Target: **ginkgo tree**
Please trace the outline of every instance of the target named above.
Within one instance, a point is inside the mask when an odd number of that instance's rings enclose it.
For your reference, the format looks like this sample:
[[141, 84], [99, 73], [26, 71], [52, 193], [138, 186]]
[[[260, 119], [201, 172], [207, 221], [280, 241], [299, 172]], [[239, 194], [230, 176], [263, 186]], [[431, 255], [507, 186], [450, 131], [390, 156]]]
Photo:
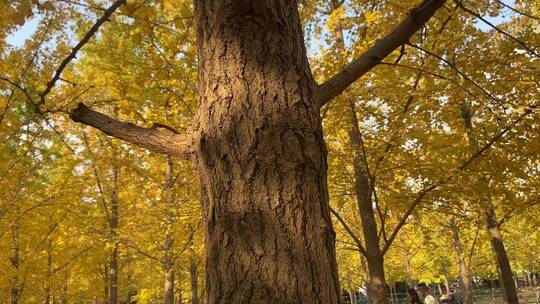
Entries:
[[[500, 66], [499, 60], [508, 60], [529, 69], [536, 59], [535, 51], [519, 38], [528, 36], [535, 29], [526, 23], [535, 17], [521, 15], [502, 29], [489, 24], [493, 29], [490, 33], [479, 30], [474, 22], [486, 20], [461, 3], [449, 3], [434, 23], [426, 25], [420, 35], [412, 37], [400, 51], [383, 63], [389, 67], [383, 71], [377, 70], [371, 72], [368, 85], [350, 88], [349, 93], [322, 110], [328, 121], [330, 155], [335, 154], [335, 175], [331, 175], [340, 196], [353, 192], [357, 197], [355, 204], [359, 210], [354, 216], [360, 217], [360, 223], [349, 217], [340, 197], [339, 212], [334, 213], [362, 254], [367, 257], [372, 281], [371, 296], [381, 302], [387, 299], [383, 266], [383, 256], [402, 225], [429, 194], [437, 189], [436, 196], [447, 190], [439, 187], [458, 179], [458, 187], [462, 175], [472, 175], [467, 168], [474, 162], [462, 152], [464, 126], [460, 124], [459, 101], [472, 100], [484, 113], [483, 120], [498, 121], [497, 127], [490, 125], [482, 144], [485, 149], [514, 128], [515, 123], [510, 122], [507, 127], [501, 124], [502, 120], [517, 117], [516, 123], [522, 123], [522, 116], [507, 114], [527, 112], [528, 116], [536, 105], [529, 95], [531, 85], [522, 83], [527, 78], [511, 77], [505, 66]], [[358, 24], [385, 22], [385, 17], [377, 17], [379, 7], [361, 3], [334, 1], [328, 5], [327, 42], [322, 58], [317, 61], [318, 74], [327, 75], [340, 68], [334, 64], [345, 56], [354, 57], [356, 52], [362, 52], [369, 47], [370, 30]], [[478, 45], [496, 35], [492, 48], [500, 53], [489, 56], [477, 53]], [[534, 131], [519, 129], [528, 143], [534, 142]], [[408, 206], [397, 208], [403, 201], [403, 195], [412, 189], [417, 194], [406, 200]], [[343, 48], [345, 33], [351, 42], [349, 51]], [[504, 153], [522, 154], [506, 145]], [[537, 128], [532, 119], [527, 119], [526, 128]], [[497, 14], [503, 6], [490, 9], [490, 14]], [[478, 69], [475, 62], [483, 62], [484, 69]], [[504, 82], [504, 88], [497, 87], [498, 80]], [[350, 141], [350, 148], [340, 146]], [[453, 39], [449, 40], [444, 37], [450, 33]], [[397, 222], [393, 222], [393, 217], [398, 214]], [[421, 186], [416, 191], [411, 185]], [[348, 163], [345, 156], [354, 159]], [[484, 156], [474, 153], [473, 158]], [[467, 61], [459, 60], [467, 55]], [[518, 167], [526, 163], [516, 162]], [[354, 225], [363, 227], [357, 231]], [[451, 170], [442, 170], [446, 165]], [[479, 177], [475, 173], [470, 179]], [[505, 105], [501, 106], [502, 95]], [[390, 191], [396, 194], [388, 197]]]
[[[327, 174], [328, 164], [321, 109], [325, 112], [342, 97], [350, 97], [347, 107], [340, 110], [348, 116], [353, 168], [365, 247], [357, 240], [358, 248], [366, 254], [375, 304], [387, 301], [382, 257], [423, 198], [458, 175], [484, 154], [509, 131], [534, 114], [535, 103], [518, 104], [524, 111], [507, 116], [502, 127], [491, 129], [493, 134], [469, 157], [450, 157], [445, 162], [451, 171], [425, 178], [418, 169], [395, 171], [387, 168], [386, 175], [400, 178], [399, 172], [408, 183], [396, 183], [394, 190], [412, 194], [411, 205], [400, 203], [399, 212], [391, 209], [390, 199], [386, 223], [395, 225], [393, 232], [386, 237], [384, 223], [378, 229], [371, 196], [360, 192], [375, 193], [370, 170], [364, 164], [370, 160], [363, 151], [359, 123], [378, 118], [388, 125], [388, 111], [382, 110], [373, 118], [360, 111], [388, 97], [384, 90], [398, 97], [404, 81], [425, 92], [438, 92], [434, 110], [421, 112], [412, 107], [425, 123], [437, 118], [441, 129], [419, 137], [426, 124], [414, 125], [415, 136], [402, 138], [405, 147], [393, 160], [402, 162], [426, 152], [418, 143], [425, 139], [430, 145], [445, 133], [445, 109], [455, 104], [446, 104], [440, 70], [446, 71], [437, 58], [424, 66], [414, 66], [423, 51], [416, 48], [458, 41], [467, 43], [476, 36], [472, 22], [483, 15], [470, 10], [470, 4], [457, 1], [427, 0], [421, 2], [364, 6], [357, 2], [339, 1], [334, 3], [349, 5], [359, 13], [353, 30], [368, 31], [371, 39], [357, 45], [349, 59], [341, 49], [331, 61], [337, 66], [351, 62], [341, 69], [322, 68], [315, 82], [304, 41], [302, 20], [315, 22], [324, 3], [277, 0], [271, 1], [170, 1], [31, 1], [21, 0], [5, 5], [12, 20], [2, 19], [9, 31], [37, 12], [43, 19], [34, 45], [9, 55], [32, 59], [32, 50], [39, 59], [28, 72], [18, 70], [1, 75], [2, 82], [24, 107], [56, 133], [61, 144], [71, 147], [75, 130], [65, 137], [58, 129], [69, 119], [99, 129], [108, 135], [156, 152], [180, 159], [192, 166], [198, 175], [205, 244], [205, 291], [207, 303], [340, 303], [340, 292], [335, 247], [335, 235], [330, 214]], [[459, 73], [460, 79], [448, 77], [454, 89], [474, 95], [488, 92]], [[118, 247], [121, 227], [111, 220], [109, 237], [112, 241], [109, 268], [113, 266]], [[160, 265], [166, 276], [165, 301], [171, 304], [170, 256], [166, 245], [164, 259]], [[163, 193], [165, 204], [169, 204], [174, 166], [169, 157]], [[164, 212], [165, 228], [160, 236], [165, 243], [171, 242], [172, 213]], [[534, 47], [505, 32], [527, 55], [537, 57]], [[113, 270], [109, 269], [109, 304], [117, 301]], [[364, 96], [355, 93], [357, 79], [369, 73], [361, 87], [375, 90]], [[426, 160], [433, 172], [438, 155], [427, 155]], [[452, 27], [448, 34], [425, 29]], [[396, 16], [400, 23], [380, 25]], [[382, 127], [382, 133], [391, 138], [392, 131]], [[4, 108], [6, 113], [16, 102], [7, 102]], [[392, 198], [391, 193], [382, 191], [382, 199]], [[381, 250], [379, 240], [382, 236], [385, 241]], [[194, 84], [195, 72], [198, 76], [198, 85]], [[413, 75], [405, 74], [406, 69], [414, 71]], [[198, 97], [196, 110], [191, 108]], [[388, 55], [394, 62], [385, 61]]]

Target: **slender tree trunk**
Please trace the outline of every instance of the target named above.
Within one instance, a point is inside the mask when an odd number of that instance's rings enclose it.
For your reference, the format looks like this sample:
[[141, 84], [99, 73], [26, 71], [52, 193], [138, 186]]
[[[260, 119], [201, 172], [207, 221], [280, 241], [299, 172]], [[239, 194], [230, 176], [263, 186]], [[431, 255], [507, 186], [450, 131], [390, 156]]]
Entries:
[[[363, 152], [361, 133], [358, 126], [358, 120], [355, 106], [351, 100], [351, 122], [350, 141], [353, 151], [353, 161], [355, 177], [355, 191], [361, 219], [366, 250], [366, 258], [368, 266], [369, 284], [368, 288], [369, 292], [369, 299], [370, 303], [387, 303], [388, 299], [384, 269], [384, 258], [380, 249], [377, 226], [371, 198], [371, 186], [369, 175], [367, 168], [367, 161]], [[345, 45], [342, 26], [338, 24], [335, 30], [336, 45], [343, 50], [345, 50]], [[331, 10], [338, 9], [341, 4], [335, 0], [330, 1]]]
[[529, 272], [527, 271], [525, 271], [524, 274], [524, 279], [526, 283], [526, 285], [528, 288], [532, 288], [532, 283], [529, 276]]
[[[101, 265], [99, 269], [103, 279], [103, 293], [104, 291], [103, 303], [107, 303], [109, 298], [109, 292], [110, 278], [109, 280], [110, 274], [109, 267], [110, 261], [110, 257], [109, 259], [109, 263], [105, 264], [103, 267], [103, 271], [101, 271]], [[94, 301], [98, 302], [102, 302], [101, 299], [97, 299]]]
[[201, 189], [201, 199], [206, 237], [206, 287], [207, 303], [339, 303], [339, 290], [335, 248], [335, 238], [328, 206], [326, 152], [314, 83], [308, 63], [296, 1], [284, 0], [266, 1], [196, 0], [200, 73], [199, 78], [200, 101], [194, 127], [199, 136], [196, 159]]
[[395, 283], [390, 285], [390, 295], [391, 303], [396, 304], [397, 302], [395, 296], [396, 298]]
[[[491, 198], [489, 195], [486, 194], [481, 198], [484, 209], [489, 237], [492, 248], [495, 254], [498, 268], [499, 277], [503, 292], [504, 303], [513, 304], [519, 303], [517, 291], [513, 280], [513, 276], [510, 264], [500, 231], [499, 226]], [[462, 103], [460, 108], [469, 142], [470, 149], [476, 151], [478, 148], [477, 140], [473, 132], [473, 124], [472, 122], [473, 112], [469, 105]], [[489, 181], [484, 178], [480, 178], [480, 182], [487, 186], [484, 188], [489, 188]]]
[[452, 234], [452, 238], [455, 251], [458, 262], [458, 270], [459, 280], [461, 287], [463, 291], [463, 302], [466, 304], [473, 304], [474, 302], [471, 277], [469, 269], [465, 259], [463, 247], [460, 236], [459, 229], [454, 218], [452, 218], [450, 222], [450, 227]]
[[114, 244], [112, 250], [110, 254], [109, 269], [109, 273], [108, 300], [108, 304], [118, 304], [118, 251], [117, 244]]
[[174, 283], [173, 260], [173, 254], [172, 250], [173, 246], [173, 240], [170, 232], [173, 224], [171, 212], [173, 200], [173, 196], [174, 170], [172, 157], [168, 155], [167, 160], [166, 181], [164, 186], [165, 200], [164, 198], [165, 206], [165, 224], [164, 249], [164, 260], [163, 264], [165, 284], [164, 285], [164, 304], [174, 304]]
[[119, 268], [118, 261], [118, 239], [119, 215], [119, 206], [117, 189], [118, 183], [118, 171], [115, 167], [113, 174], [113, 191], [111, 197], [111, 209], [110, 222], [111, 236], [113, 244], [112, 250], [110, 254], [109, 269], [109, 284], [108, 293], [109, 299], [108, 304], [118, 304], [118, 272]]
[[[366, 258], [368, 266], [369, 283], [368, 290], [370, 303], [387, 303], [388, 301], [384, 269], [384, 258], [379, 246], [378, 231], [372, 204], [371, 195], [371, 185], [367, 168], [367, 161], [362, 149], [361, 134], [358, 125], [358, 121], [355, 106], [351, 101], [351, 124], [350, 141], [353, 151], [353, 158], [355, 178], [355, 190], [362, 224], [366, 250]], [[340, 49], [345, 50], [345, 45], [342, 25], [338, 23], [335, 29], [335, 43]], [[341, 4], [336, 0], [331, 0], [330, 5], [332, 11], [338, 9]]]
[[499, 273], [499, 277], [505, 302], [509, 304], [519, 303], [519, 300], [510, 264], [499, 227], [494, 208], [490, 198], [486, 198], [486, 221], [491, 245], [496, 257]]
[[13, 244], [12, 249], [12, 253], [9, 258], [11, 263], [11, 269], [13, 272], [13, 274], [9, 281], [9, 285], [10, 303], [13, 304], [17, 304], [21, 293], [20, 286], [19, 270], [20, 266], [20, 256], [19, 240], [18, 227], [16, 223], [11, 226], [11, 232]]
[[414, 288], [416, 287], [414, 282], [413, 280], [413, 276], [411, 262], [410, 253], [406, 248], [405, 250], [405, 254], [404, 254], [406, 270], [407, 274], [407, 284], [408, 288]]
[[165, 274], [164, 295], [164, 303], [167, 304], [174, 304], [174, 273], [173, 269], [169, 266], [168, 268], [166, 265], [165, 270]]
[[193, 257], [190, 261], [190, 271], [191, 295], [191, 304], [199, 304], [198, 285], [198, 267], [197, 262]]
[[62, 304], [66, 304], [68, 303], [67, 300], [68, 284], [68, 281], [67, 274], [63, 285], [62, 292], [62, 294], [61, 294], [59, 303]]
[[184, 304], [183, 299], [183, 290], [178, 290], [177, 293], [177, 303], [180, 304]]
[[445, 276], [445, 281], [444, 279], [445, 285], [446, 294], [450, 294], [450, 289], [448, 277]]
[[350, 139], [351, 145], [353, 149], [353, 163], [355, 182], [355, 192], [361, 220], [366, 252], [366, 258], [368, 266], [370, 295], [369, 296], [370, 303], [376, 304], [388, 302], [384, 269], [384, 258], [380, 249], [377, 225], [375, 215], [371, 198], [372, 194], [371, 184], [367, 168], [367, 161], [363, 152], [361, 134], [358, 126], [358, 122], [355, 105], [351, 102], [350, 107], [352, 120], [351, 124]]
[[50, 240], [48, 241], [47, 254], [47, 275], [45, 283], [45, 304], [51, 304], [53, 301], [51, 295], [51, 290], [52, 270], [52, 241]]

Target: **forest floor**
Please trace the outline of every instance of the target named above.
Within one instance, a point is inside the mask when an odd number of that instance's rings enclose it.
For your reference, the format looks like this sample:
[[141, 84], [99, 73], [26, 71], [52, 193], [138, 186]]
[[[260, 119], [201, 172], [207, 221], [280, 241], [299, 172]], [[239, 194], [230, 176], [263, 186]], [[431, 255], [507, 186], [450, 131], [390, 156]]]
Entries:
[[[527, 289], [522, 289], [518, 292], [520, 297], [519, 300], [521, 304], [540, 303], [539, 301], [540, 293], [540, 289], [535, 290]], [[501, 296], [499, 296], [494, 299], [491, 295], [483, 295], [481, 296], [475, 296], [475, 304], [495, 304], [504, 303]]]

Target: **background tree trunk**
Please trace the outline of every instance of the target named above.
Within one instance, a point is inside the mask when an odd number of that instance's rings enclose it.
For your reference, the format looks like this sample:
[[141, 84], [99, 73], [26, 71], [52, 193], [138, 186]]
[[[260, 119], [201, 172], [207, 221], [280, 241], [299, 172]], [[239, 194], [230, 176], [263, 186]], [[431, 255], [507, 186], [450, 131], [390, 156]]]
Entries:
[[190, 262], [190, 266], [189, 270], [190, 274], [191, 292], [191, 304], [199, 304], [198, 282], [198, 268], [197, 261], [193, 258], [191, 258]]
[[[358, 120], [356, 112], [356, 108], [353, 101], [350, 101], [351, 118], [350, 142], [353, 153], [353, 162], [355, 181], [355, 191], [361, 219], [366, 250], [366, 259], [368, 266], [368, 298], [371, 303], [387, 303], [388, 299], [384, 269], [384, 258], [379, 246], [378, 232], [371, 197], [371, 185], [369, 175], [367, 168], [367, 161], [363, 153], [361, 133], [358, 126]], [[343, 29], [339, 21], [335, 28], [335, 45], [343, 51], [346, 51]], [[338, 9], [341, 4], [340, 1], [332, 0], [330, 4], [331, 11]]]
[[20, 266], [20, 254], [19, 241], [18, 226], [19, 225], [15, 224], [11, 226], [11, 232], [13, 244], [11, 257], [9, 257], [11, 266], [11, 269], [14, 273], [9, 281], [9, 285], [10, 303], [13, 304], [17, 304], [21, 293], [20, 286], [19, 270]]
[[450, 227], [452, 234], [452, 238], [456, 255], [458, 262], [458, 275], [460, 280], [460, 284], [463, 291], [463, 302], [466, 304], [470, 304], [474, 303], [474, 300], [472, 288], [472, 282], [470, 272], [463, 253], [463, 245], [460, 238], [459, 229], [454, 218], [452, 218], [450, 222]]
[[114, 246], [110, 255], [109, 270], [109, 282], [108, 293], [109, 299], [108, 304], [118, 304], [118, 249], [116, 243], [112, 246]]
[[200, 74], [200, 101], [194, 128], [200, 137], [196, 160], [201, 188], [203, 216], [206, 229], [206, 283], [207, 303], [339, 303], [339, 290], [335, 250], [335, 237], [328, 208], [326, 152], [314, 82], [309, 68], [296, 1], [285, 0], [267, 1], [196, 0]]
[[165, 267], [165, 273], [164, 294], [164, 303], [167, 304], [174, 304], [174, 273], [171, 267], [169, 266], [170, 267]]
[[367, 161], [363, 152], [361, 134], [358, 126], [358, 122], [355, 105], [351, 100], [350, 107], [352, 120], [351, 123], [350, 140], [353, 151], [353, 163], [355, 183], [355, 191], [362, 227], [365, 244], [366, 258], [368, 266], [369, 280], [369, 302], [374, 304], [387, 303], [388, 301], [384, 268], [384, 258], [380, 248], [377, 225], [373, 208], [371, 184], [369, 174], [367, 171]]
[[109, 299], [108, 304], [118, 304], [118, 272], [119, 268], [118, 263], [118, 236], [119, 218], [118, 185], [118, 177], [119, 173], [117, 169], [118, 168], [114, 168], [113, 177], [113, 189], [111, 195], [111, 211], [110, 220], [111, 240], [113, 244], [112, 250], [110, 254], [109, 269], [109, 284], [108, 293]]
[[[483, 206], [486, 218], [487, 228], [493, 250], [496, 257], [500, 282], [502, 287], [505, 303], [512, 304], [519, 303], [517, 291], [513, 280], [513, 276], [510, 264], [499, 228], [499, 224], [497, 220], [494, 207], [490, 196], [486, 194], [484, 197], [480, 198], [480, 202]], [[469, 142], [470, 149], [476, 151], [478, 148], [477, 140], [473, 132], [473, 126], [472, 122], [473, 112], [469, 105], [462, 103], [460, 108]], [[483, 183], [487, 190], [489, 187], [489, 181], [484, 177], [480, 178], [480, 183]]]
[[445, 286], [445, 290], [446, 294], [450, 294], [450, 286], [449, 281], [447, 276], [445, 276], [444, 282]]
[[490, 198], [486, 198], [486, 222], [492, 248], [495, 254], [499, 271], [499, 276], [505, 302], [510, 304], [519, 303], [519, 300], [510, 264], [499, 227], [494, 208]]
[[52, 240], [48, 240], [47, 253], [47, 273], [45, 283], [44, 294], [45, 292], [45, 299], [44, 304], [49, 304], [53, 303], [53, 299], [51, 294], [52, 276]]
[[173, 247], [173, 240], [171, 234], [171, 228], [173, 223], [171, 211], [173, 207], [172, 205], [173, 201], [173, 194], [174, 172], [173, 161], [171, 156], [167, 156], [166, 181], [164, 187], [165, 219], [165, 231], [163, 248], [164, 252], [163, 268], [164, 272], [164, 290], [163, 295], [165, 304], [174, 304], [174, 276], [173, 265], [174, 261], [172, 249]]

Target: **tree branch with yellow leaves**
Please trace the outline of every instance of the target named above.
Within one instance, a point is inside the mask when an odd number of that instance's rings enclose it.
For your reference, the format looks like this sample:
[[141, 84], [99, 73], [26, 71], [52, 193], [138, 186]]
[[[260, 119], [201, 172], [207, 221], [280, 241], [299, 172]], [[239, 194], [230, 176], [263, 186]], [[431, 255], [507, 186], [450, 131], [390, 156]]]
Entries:
[[[81, 102], [77, 107], [69, 113], [69, 117], [74, 121], [94, 127], [109, 135], [129, 142], [154, 152], [167, 154], [173, 156], [177, 156], [188, 159], [191, 155], [191, 143], [190, 139], [181, 135], [173, 128], [159, 123], [154, 123], [152, 127], [148, 128], [139, 127], [133, 124], [120, 121], [106, 115], [90, 109]], [[39, 106], [43, 105], [47, 96], [61, 77], [62, 73], [70, 62], [75, 59], [78, 52], [83, 46], [87, 44], [100, 28], [122, 4], [125, 4], [126, 0], [116, 0], [110, 7], [105, 10], [103, 14], [72, 50], [68, 56], [63, 60], [52, 78], [47, 84], [45, 89], [39, 94], [40, 99], [36, 106], [36, 110], [40, 112]], [[169, 131], [159, 131], [160, 127]], [[18, 88], [25, 92], [24, 88]], [[26, 96], [31, 100], [30, 96]]]
[[430, 20], [437, 10], [444, 6], [445, 0], [424, 0], [422, 3], [410, 11], [408, 15], [393, 31], [378, 41], [362, 55], [354, 60], [342, 70], [322, 84], [318, 86], [317, 93], [318, 102], [320, 107], [339, 95], [358, 79], [378, 64], [391, 53], [398, 48], [409, 41], [410, 37]]
[[400, 230], [406, 223], [409, 217], [427, 194], [441, 187], [460, 174], [477, 159], [479, 158], [496, 143], [503, 138], [505, 134], [506, 134], [517, 125], [522, 122], [525, 117], [533, 113], [538, 106], [539, 105], [535, 103], [524, 110], [524, 112], [511, 122], [504, 128], [497, 133], [476, 152], [468, 158], [452, 169], [446, 177], [423, 188], [416, 196], [393, 230], [382, 250], [383, 254], [388, 250]]

